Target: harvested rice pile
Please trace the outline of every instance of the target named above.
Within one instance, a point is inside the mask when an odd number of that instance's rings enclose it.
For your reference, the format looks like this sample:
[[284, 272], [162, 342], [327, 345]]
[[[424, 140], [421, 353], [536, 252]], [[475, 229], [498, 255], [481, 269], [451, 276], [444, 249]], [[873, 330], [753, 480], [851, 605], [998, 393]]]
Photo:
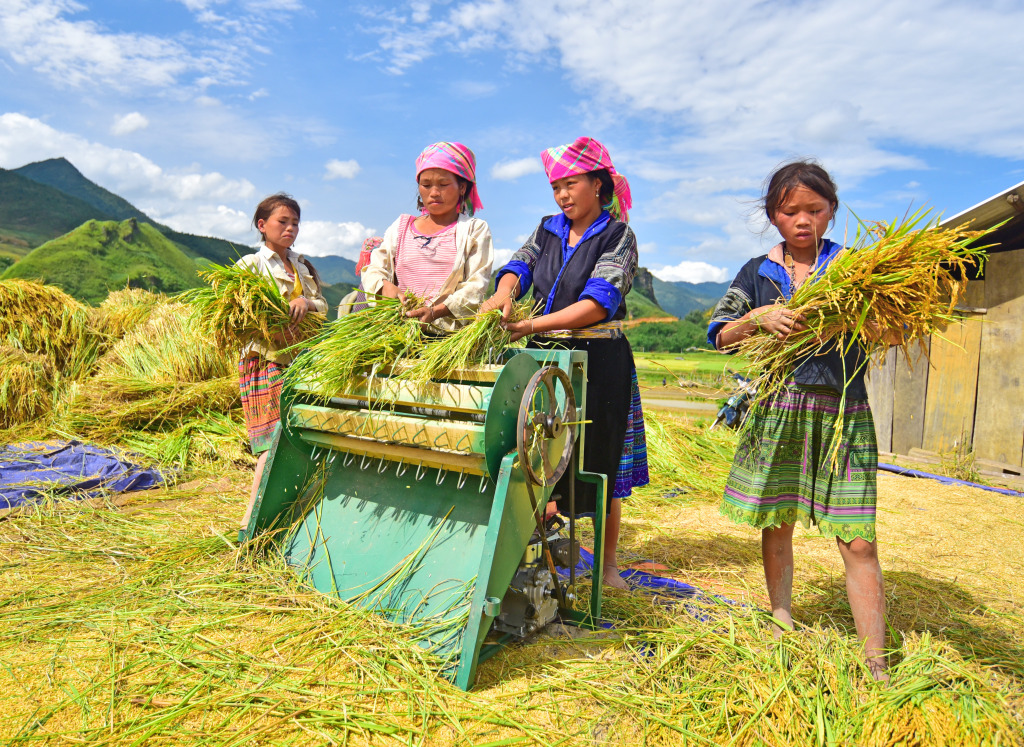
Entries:
[[208, 413], [225, 413], [237, 405], [239, 397], [237, 374], [234, 358], [211, 342], [183, 304], [168, 303], [156, 307], [147, 321], [127, 334], [97, 362], [95, 374], [80, 384], [71, 407], [70, 428], [75, 432], [96, 439], [112, 441], [123, 431], [173, 426], [192, 418], [203, 417]]
[[110, 293], [106, 299], [92, 313], [94, 326], [112, 341], [116, 341], [145, 321], [156, 307], [167, 302], [167, 298], [161, 294], [153, 293], [145, 290], [128, 288]]
[[[597, 633], [555, 626], [483, 663], [473, 692], [462, 693], [434, 674], [437, 662], [415, 646], [415, 631], [399, 628], [302, 587], [274, 556], [239, 550], [228, 539], [241, 512], [250, 472], [225, 470], [180, 488], [141, 495], [123, 509], [53, 510], [0, 523], [0, 562], [6, 570], [0, 640], [0, 738], [10, 743], [47, 742], [205, 744], [636, 745], [996, 745], [1020, 744], [1024, 698], [1024, 617], [1013, 603], [1024, 591], [1011, 569], [973, 569], [962, 554], [949, 560], [962, 581], [927, 571], [934, 543], [883, 554], [896, 655], [889, 689], [870, 682], [861, 665], [835, 547], [827, 548], [832, 565], [803, 561], [797, 571], [795, 613], [807, 626], [777, 643], [755, 608], [701, 602], [687, 609], [641, 593], [608, 593], [604, 610], [616, 627]], [[699, 505], [652, 505], [643, 494], [630, 499], [625, 512], [623, 546], [627, 556], [655, 554], [672, 575], [698, 585], [731, 582], [730, 596], [759, 604], [742, 591], [763, 586], [756, 540]], [[971, 516], [997, 532], [1019, 532], [1007, 518], [1011, 498], [987, 494], [971, 505]], [[971, 545], [971, 528], [951, 525], [944, 538], [951, 553]], [[798, 532], [797, 544], [817, 541]]]
[[91, 325], [87, 307], [56, 287], [18, 279], [0, 281], [0, 344], [20, 349], [26, 352], [45, 356], [59, 373], [73, 379], [85, 374], [96, 358], [102, 338]]
[[239, 265], [211, 265], [199, 273], [210, 285], [181, 294], [177, 299], [190, 305], [196, 319], [209, 332], [218, 348], [236, 350], [251, 342], [256, 342], [270, 348], [283, 348], [283, 335], [289, 328], [297, 341], [305, 340], [317, 332], [324, 323], [324, 314], [308, 313], [298, 325], [292, 325], [288, 312], [289, 304], [282, 296], [274, 280], [256, 269]]

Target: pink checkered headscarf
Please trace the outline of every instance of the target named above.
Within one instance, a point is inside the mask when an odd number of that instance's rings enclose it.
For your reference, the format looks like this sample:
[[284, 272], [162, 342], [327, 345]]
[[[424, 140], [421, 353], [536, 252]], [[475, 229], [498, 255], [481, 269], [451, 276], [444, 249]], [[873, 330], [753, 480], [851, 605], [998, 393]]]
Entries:
[[477, 191], [475, 173], [476, 164], [474, 152], [465, 145], [455, 142], [439, 142], [426, 147], [416, 159], [416, 178], [425, 170], [431, 168], [440, 168], [467, 179], [471, 184], [466, 196], [469, 201], [474, 213], [483, 207]]
[[541, 156], [546, 173], [551, 183], [565, 177], [606, 169], [612, 177], [614, 188], [614, 196], [611, 204], [605, 206], [615, 219], [628, 222], [628, 211], [632, 206], [630, 189], [627, 179], [616, 171], [606, 148], [598, 140], [587, 137], [579, 137], [573, 143], [550, 148], [542, 152]]

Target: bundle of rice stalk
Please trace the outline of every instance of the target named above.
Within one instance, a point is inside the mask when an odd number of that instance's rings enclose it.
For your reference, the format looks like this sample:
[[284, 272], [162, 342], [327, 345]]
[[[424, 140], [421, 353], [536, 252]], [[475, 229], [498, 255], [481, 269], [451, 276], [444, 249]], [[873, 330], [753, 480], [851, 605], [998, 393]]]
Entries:
[[415, 356], [421, 350], [420, 322], [406, 317], [404, 305], [396, 299], [380, 297], [370, 307], [328, 322], [316, 336], [302, 347], [303, 351], [285, 372], [286, 386], [300, 382], [313, 387], [328, 398], [346, 390], [357, 377], [367, 371], [390, 365], [399, 359]]
[[45, 414], [51, 409], [52, 401], [53, 373], [51, 364], [46, 357], [38, 354], [27, 353], [11, 346], [0, 345], [0, 430], [33, 420]]
[[90, 310], [94, 327], [112, 341], [118, 340], [145, 321], [156, 306], [167, 302], [166, 296], [137, 288], [128, 288], [112, 292], [96, 309]]
[[44, 355], [60, 373], [71, 378], [76, 378], [86, 373], [98, 354], [100, 338], [90, 323], [87, 307], [56, 287], [25, 280], [12, 279], [0, 281], [0, 343], [31, 353]]
[[[478, 315], [467, 325], [439, 339], [426, 343], [419, 358], [404, 376], [417, 381], [447, 378], [456, 370], [493, 362], [494, 358], [512, 345], [510, 332], [502, 327], [501, 309], [493, 309]], [[531, 319], [535, 313], [535, 306], [529, 301], [513, 303], [508, 319], [509, 323]]]
[[71, 406], [69, 426], [75, 431], [88, 434], [95, 438], [114, 437], [124, 429], [157, 427], [214, 412], [226, 412], [238, 404], [239, 395], [234, 358], [214, 344], [183, 304], [171, 303], [156, 307], [148, 321], [131, 331], [100, 359], [94, 375], [80, 387]]
[[[968, 231], [965, 226], [949, 229], [920, 225], [927, 219], [928, 210], [920, 210], [899, 222], [874, 224], [863, 237], [859, 229], [852, 248], [842, 250], [823, 270], [815, 271], [784, 306], [805, 320], [807, 329], [790, 334], [784, 341], [767, 334], [753, 334], [738, 345], [738, 351], [758, 367], [756, 404], [775, 396], [784, 386], [795, 365], [807, 357], [858, 346], [865, 352], [865, 360], [873, 353], [888, 346], [894, 334], [909, 363], [909, 345], [921, 341], [938, 328], [956, 320], [954, 310], [965, 289], [969, 271], [984, 264], [986, 247], [976, 245], [986, 231]], [[842, 416], [841, 406], [833, 452], [837, 450]], [[846, 371], [847, 383], [859, 372]]]
[[182, 293], [178, 299], [191, 305], [195, 316], [209, 332], [218, 346], [225, 348], [237, 348], [253, 342], [275, 349], [282, 347], [282, 337], [287, 329], [296, 340], [306, 340], [319, 330], [325, 319], [324, 314], [308, 313], [299, 324], [293, 325], [289, 316], [289, 304], [281, 294], [274, 280], [257, 269], [239, 264], [229, 265], [212, 264], [199, 273], [211, 285]]

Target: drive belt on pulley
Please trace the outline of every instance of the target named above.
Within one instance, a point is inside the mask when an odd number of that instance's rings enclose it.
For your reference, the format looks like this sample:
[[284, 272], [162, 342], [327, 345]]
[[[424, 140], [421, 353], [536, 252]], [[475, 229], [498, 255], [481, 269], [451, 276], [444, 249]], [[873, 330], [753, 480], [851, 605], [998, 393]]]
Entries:
[[554, 580], [559, 606], [566, 609], [567, 604], [547, 538], [542, 507], [538, 503], [534, 486], [553, 487], [570, 465], [574, 452], [577, 412], [574, 392], [568, 375], [558, 367], [543, 367], [533, 374], [525, 388], [520, 407], [517, 425], [517, 446], [519, 463], [524, 473], [525, 481], [533, 508], [547, 566]]

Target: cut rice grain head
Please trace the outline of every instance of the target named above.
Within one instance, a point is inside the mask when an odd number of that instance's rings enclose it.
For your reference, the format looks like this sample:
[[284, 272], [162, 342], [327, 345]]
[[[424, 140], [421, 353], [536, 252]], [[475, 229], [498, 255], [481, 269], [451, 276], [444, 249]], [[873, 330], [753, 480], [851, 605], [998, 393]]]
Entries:
[[45, 356], [26, 352], [10, 346], [0, 345], [0, 429], [5, 429], [34, 420], [48, 413], [52, 407], [54, 376], [51, 363]]
[[[428, 341], [420, 353], [419, 358], [402, 377], [415, 381], [448, 378], [456, 370], [497, 362], [504, 351], [510, 347], [523, 346], [525, 341], [511, 343], [511, 333], [502, 326], [501, 309], [493, 309], [479, 314], [468, 324], [440, 338]], [[507, 322], [516, 322], [534, 318], [536, 309], [533, 303], [526, 301], [513, 304]]]
[[418, 354], [423, 344], [420, 332], [420, 323], [407, 317], [405, 307], [396, 299], [376, 298], [370, 307], [326, 323], [318, 334], [307, 343], [290, 349], [303, 351], [285, 372], [286, 385], [301, 383], [312, 386], [324, 396], [331, 397], [345, 391], [360, 377], [369, 372], [391, 365], [400, 359], [412, 357]]

